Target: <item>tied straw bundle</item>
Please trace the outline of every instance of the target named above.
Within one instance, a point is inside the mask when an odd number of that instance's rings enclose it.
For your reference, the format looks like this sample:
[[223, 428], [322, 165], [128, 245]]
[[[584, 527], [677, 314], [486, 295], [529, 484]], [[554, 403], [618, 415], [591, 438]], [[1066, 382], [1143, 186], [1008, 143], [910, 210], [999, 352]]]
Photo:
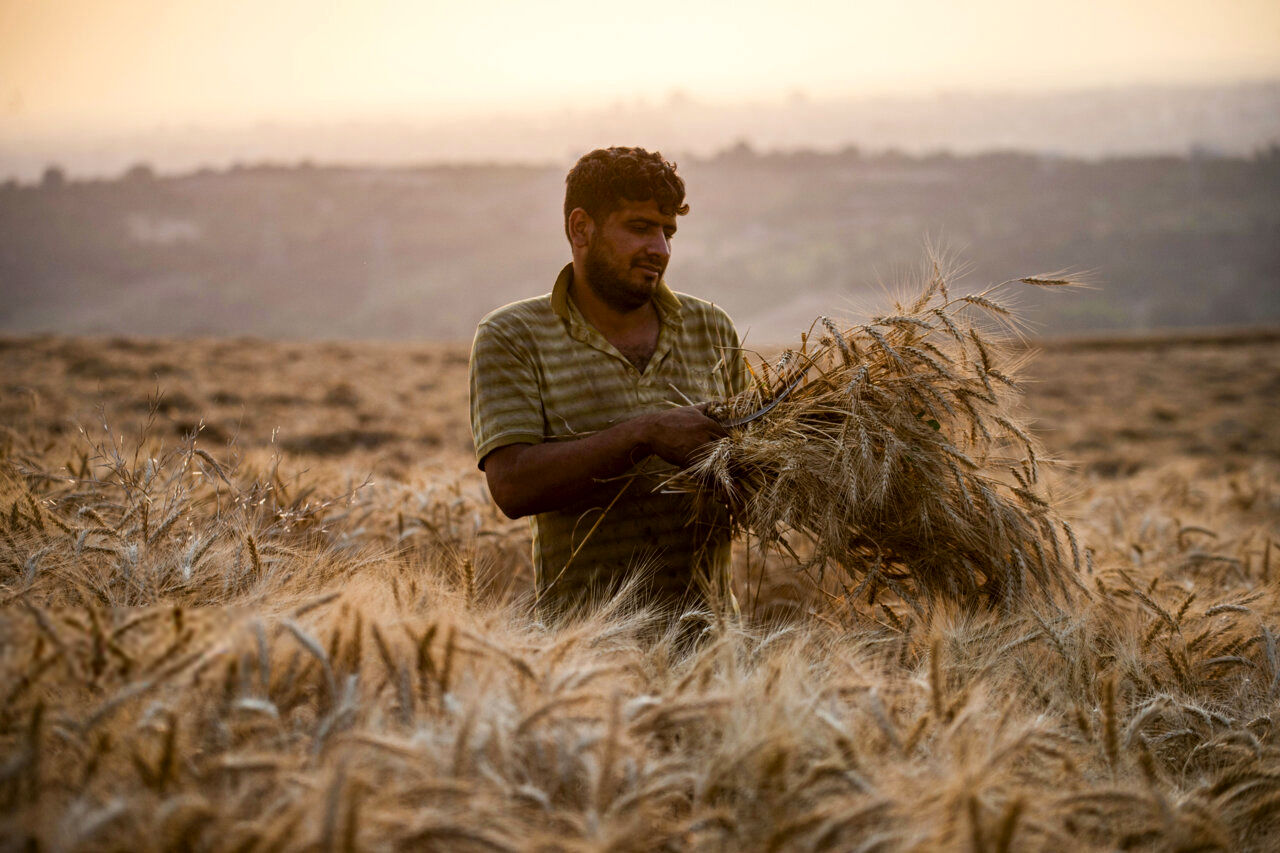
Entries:
[[936, 262], [917, 299], [867, 323], [843, 329], [824, 316], [814, 323], [797, 350], [788, 350], [771, 366], [761, 358], [748, 392], [710, 407], [709, 414], [728, 425], [773, 403], [768, 413], [735, 428], [669, 485], [693, 495], [700, 512], [718, 504], [728, 507], [734, 526], [795, 555], [784, 536], [793, 529], [807, 535], [813, 546], [801, 569], [838, 567], [847, 599], [874, 598], [885, 587], [918, 611], [937, 597], [1002, 604], [1033, 594], [1069, 596], [1069, 585], [1079, 587], [1080, 544], [1039, 489], [1043, 453], [1013, 413], [1020, 396], [1012, 345], [1021, 340], [1018, 319], [996, 299], [1013, 286], [1057, 287], [1079, 284], [1059, 277], [1030, 277], [1003, 282], [977, 294], [952, 296]]

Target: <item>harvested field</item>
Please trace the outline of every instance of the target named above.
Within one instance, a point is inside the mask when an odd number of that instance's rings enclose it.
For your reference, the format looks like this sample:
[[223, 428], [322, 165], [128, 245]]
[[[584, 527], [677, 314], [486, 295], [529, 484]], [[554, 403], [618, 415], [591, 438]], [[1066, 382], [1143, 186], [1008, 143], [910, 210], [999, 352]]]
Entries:
[[527, 525], [506, 520], [491, 506], [470, 455], [464, 346], [28, 338], [0, 340], [0, 842], [3, 849], [874, 850], [1270, 850], [1280, 828], [1280, 334], [1048, 343], [1023, 372], [1033, 430], [1061, 466], [1046, 484], [1086, 549], [1081, 600], [990, 609], [932, 605], [922, 615], [888, 592], [875, 599], [831, 596], [774, 554], [764, 565], [740, 548], [735, 586], [743, 618], [691, 617], [701, 636], [694, 649], [621, 604], [573, 626], [542, 626], [523, 607], [530, 580]]

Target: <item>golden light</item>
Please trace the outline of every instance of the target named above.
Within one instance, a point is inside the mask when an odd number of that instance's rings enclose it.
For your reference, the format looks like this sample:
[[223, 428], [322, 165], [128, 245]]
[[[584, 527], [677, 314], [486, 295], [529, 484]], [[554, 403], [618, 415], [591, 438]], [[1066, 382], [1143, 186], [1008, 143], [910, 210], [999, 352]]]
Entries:
[[674, 89], [705, 99], [779, 98], [796, 89], [818, 96], [926, 92], [941, 89], [1028, 89], [1253, 79], [1280, 74], [1280, 3], [1258, 0], [1031, 4], [1008, 0], [869, 2], [701, 2], [677, 5], [624, 5], [562, 0], [460, 3], [369, 0], [362, 2], [183, 0], [1, 0], [0, 99], [7, 124], [28, 127], [135, 127], [165, 123], [459, 114], [490, 110], [529, 110], [665, 97]]

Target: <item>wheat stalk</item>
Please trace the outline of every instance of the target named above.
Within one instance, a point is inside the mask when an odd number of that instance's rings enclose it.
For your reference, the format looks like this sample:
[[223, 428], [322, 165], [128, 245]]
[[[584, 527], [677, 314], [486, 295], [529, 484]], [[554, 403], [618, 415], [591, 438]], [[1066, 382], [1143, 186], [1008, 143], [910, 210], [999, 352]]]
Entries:
[[[838, 566], [871, 599], [882, 585], [909, 602], [945, 597], [1006, 602], [1030, 593], [1064, 594], [1077, 583], [1080, 549], [1074, 534], [1036, 484], [1043, 453], [1016, 415], [1018, 359], [1011, 355], [1018, 318], [996, 298], [1016, 282], [1006, 282], [976, 294], [951, 297], [949, 288], [930, 283], [910, 306], [895, 305], [896, 314], [842, 329], [827, 317], [814, 322], [827, 332], [816, 343], [805, 335], [800, 350], [784, 353], [767, 388], [756, 387], [710, 410], [728, 423], [785, 394], [773, 409], [712, 445], [699, 461], [670, 482], [669, 487], [693, 494], [701, 507], [728, 505], [734, 523], [768, 545], [777, 545], [790, 529], [801, 531], [815, 543], [810, 566]], [[1070, 546], [1071, 563], [1063, 562], [1064, 546]], [[771, 375], [763, 361], [757, 375]]]

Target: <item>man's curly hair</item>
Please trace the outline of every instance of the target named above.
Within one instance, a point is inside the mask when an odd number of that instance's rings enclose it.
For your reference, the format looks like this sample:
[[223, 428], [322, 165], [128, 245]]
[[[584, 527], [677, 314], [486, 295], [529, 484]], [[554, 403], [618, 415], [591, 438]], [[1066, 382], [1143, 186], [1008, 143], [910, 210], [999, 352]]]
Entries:
[[685, 188], [683, 180], [676, 173], [676, 165], [665, 160], [659, 152], [650, 152], [638, 147], [611, 147], [592, 151], [581, 157], [567, 175], [564, 213], [566, 236], [571, 212], [580, 206], [596, 223], [601, 223], [626, 201], [639, 202], [653, 200], [665, 215], [686, 215], [690, 207], [684, 202]]

